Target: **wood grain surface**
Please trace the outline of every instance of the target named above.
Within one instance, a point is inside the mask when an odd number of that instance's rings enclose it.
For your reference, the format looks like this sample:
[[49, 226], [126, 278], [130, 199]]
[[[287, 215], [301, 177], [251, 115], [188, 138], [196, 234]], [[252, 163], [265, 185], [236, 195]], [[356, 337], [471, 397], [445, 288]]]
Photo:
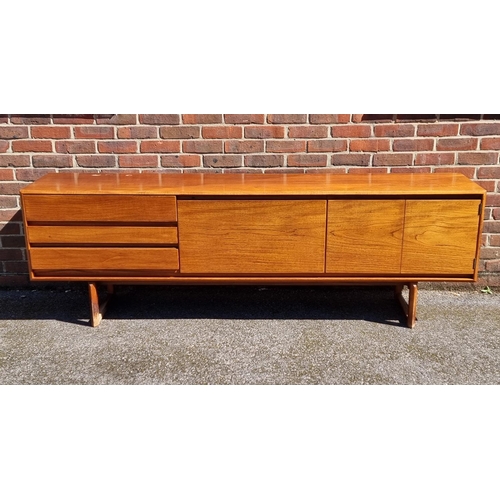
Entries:
[[471, 274], [474, 270], [473, 266], [478, 243], [480, 218], [479, 212], [480, 200], [407, 200], [401, 272], [407, 274]]
[[405, 204], [405, 200], [328, 200], [328, 229], [327, 234], [326, 273], [349, 274], [394, 274], [400, 272], [401, 255]]
[[260, 274], [286, 273], [291, 274], [324, 273], [324, 259], [326, 212], [326, 200], [179, 200], [178, 205], [181, 273], [227, 273]]

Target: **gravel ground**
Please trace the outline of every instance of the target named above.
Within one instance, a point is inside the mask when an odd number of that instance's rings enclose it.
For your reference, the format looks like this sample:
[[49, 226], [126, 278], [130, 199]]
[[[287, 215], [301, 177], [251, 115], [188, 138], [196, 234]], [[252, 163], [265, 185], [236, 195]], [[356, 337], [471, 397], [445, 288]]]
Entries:
[[390, 287], [210, 287], [120, 286], [99, 328], [90, 328], [88, 321], [88, 302], [86, 285], [71, 284], [66, 287], [22, 289], [0, 289], [0, 384], [36, 385], [83, 384], [191, 384], [246, 385], [361, 384], [500, 384], [500, 291], [485, 295], [476, 286], [465, 289], [425, 287], [419, 290], [418, 319], [415, 329], [406, 328], [405, 319]]

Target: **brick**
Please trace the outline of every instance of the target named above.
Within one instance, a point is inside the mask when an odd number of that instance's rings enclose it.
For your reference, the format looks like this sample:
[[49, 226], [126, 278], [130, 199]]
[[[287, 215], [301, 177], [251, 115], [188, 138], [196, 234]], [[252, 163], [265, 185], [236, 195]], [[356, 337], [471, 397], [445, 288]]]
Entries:
[[246, 156], [244, 160], [245, 166], [252, 167], [268, 168], [277, 167], [284, 167], [285, 163], [284, 155], [272, 154], [267, 154], [263, 155], [252, 155]]
[[[305, 173], [306, 169], [297, 167], [293, 168], [291, 167], [287, 167], [285, 171], [283, 168], [275, 167], [269, 167], [271, 168], [266, 168], [262, 169], [262, 172], [267, 174], [276, 173], [282, 174], [284, 173], [288, 174], [293, 173]], [[311, 169], [314, 170], [319, 171], [322, 169], [320, 168], [316, 169]]]
[[435, 124], [419, 124], [417, 128], [417, 136], [432, 136], [437, 137], [450, 136], [454, 136], [458, 135], [459, 128], [459, 124], [450, 124], [439, 123]]
[[203, 159], [203, 167], [231, 168], [243, 166], [242, 155], [206, 155]]
[[156, 125], [178, 125], [180, 122], [180, 115], [176, 114], [143, 114], [139, 116], [139, 121], [141, 124]]
[[0, 248], [0, 261], [19, 261], [23, 260], [23, 254], [20, 248]]
[[115, 167], [116, 163], [115, 156], [111, 155], [77, 155], [76, 159], [78, 166], [82, 167], [95, 168], [100, 168]]
[[448, 167], [436, 166], [434, 170], [437, 173], [461, 173], [467, 177], [471, 179], [474, 177], [475, 172], [475, 168], [473, 167], [468, 167], [452, 166]]
[[119, 167], [132, 168], [151, 168], [158, 167], [158, 155], [140, 155], [120, 155], [118, 158], [118, 163]]
[[420, 167], [409, 166], [405, 167], [392, 167], [391, 169], [391, 173], [431, 173], [431, 168], [429, 167]]
[[225, 142], [224, 147], [225, 153], [260, 153], [264, 152], [264, 141], [260, 140], [229, 140]]
[[350, 118], [350, 114], [309, 114], [309, 122], [312, 124], [330, 124], [345, 123], [349, 123]]
[[5, 209], [19, 208], [18, 207], [18, 197], [13, 195], [10, 196], [6, 195], [0, 195], [0, 208]]
[[222, 114], [182, 114], [182, 120], [183, 124], [217, 124], [222, 123]]
[[186, 153], [223, 153], [223, 145], [222, 141], [210, 140], [193, 140], [191, 141], [184, 141], [182, 145], [182, 151]]
[[246, 126], [244, 129], [244, 138], [254, 139], [285, 138], [285, 128], [281, 126], [264, 125], [262, 126]]
[[458, 153], [457, 158], [457, 164], [462, 165], [483, 165], [494, 164], [498, 163], [498, 157], [499, 153], [491, 152], [468, 152], [466, 153]]
[[53, 115], [53, 120], [52, 120], [54, 124], [67, 124], [71, 125], [84, 124], [92, 124], [95, 122], [94, 115], [88, 114], [72, 114], [68, 115]]
[[71, 128], [66, 126], [31, 126], [31, 134], [32, 138], [43, 139], [67, 139], [71, 137]]
[[140, 145], [140, 153], [176, 153], [180, 152], [180, 141], [176, 140], [168, 141], [170, 140], [161, 140], [151, 141], [142, 141]]
[[500, 208], [494, 208], [492, 211], [492, 216], [494, 220], [500, 220]]
[[53, 155], [34, 155], [32, 160], [34, 168], [66, 168], [73, 167], [73, 159], [71, 156]]
[[37, 125], [50, 124], [51, 120], [50, 115], [47, 114], [43, 115], [11, 115], [10, 122], [14, 124]]
[[206, 139], [238, 139], [242, 137], [242, 127], [238, 126], [232, 126], [227, 125], [223, 126], [214, 126], [202, 127], [202, 137]]
[[357, 174], [364, 173], [362, 174], [371, 173], [388, 173], [389, 168], [375, 167], [369, 167], [369, 170], [365, 167], [349, 167], [348, 172], [350, 174]]
[[477, 170], [477, 177], [480, 179], [500, 179], [500, 166], [491, 166], [489, 167], [479, 167]]
[[[480, 257], [482, 259], [496, 259], [500, 258], [500, 248], [483, 248], [485, 247], [481, 248]], [[494, 236], [489, 236], [492, 237]]]
[[288, 156], [287, 161], [287, 166], [296, 167], [317, 167], [326, 166], [328, 158], [326, 154], [293, 154]]
[[161, 156], [161, 165], [165, 167], [176, 168], [174, 167], [195, 168], [201, 166], [201, 157], [197, 155], [170, 155], [166, 156]]
[[22, 222], [22, 214], [20, 209], [0, 209], [0, 223], [5, 222], [10, 224], [18, 221]]
[[5, 115], [0, 114], [0, 124], [3, 123], [8, 123], [8, 115], [3, 114]]
[[336, 152], [347, 151], [347, 140], [339, 139], [321, 139], [317, 140], [311, 140], [307, 141], [307, 152], [311, 153], [324, 152]]
[[495, 187], [496, 181], [494, 180], [475, 180], [475, 183], [479, 185], [489, 192], [495, 192]]
[[149, 126], [129, 126], [127, 127], [122, 127], [118, 128], [118, 133], [117, 135], [119, 139], [154, 139], [158, 138], [158, 131], [157, 127]]
[[500, 272], [500, 260], [489, 260], [491, 261], [486, 261], [485, 264], [486, 271], [491, 272]]
[[415, 130], [415, 126], [410, 124], [378, 124], [373, 127], [375, 137], [409, 137], [414, 136]]
[[373, 156], [373, 166], [404, 166], [412, 164], [413, 156], [411, 153], [378, 153]]
[[485, 221], [483, 224], [483, 232], [488, 233], [500, 233], [500, 221], [495, 220], [497, 221]]
[[224, 119], [225, 123], [234, 124], [264, 124], [265, 120], [265, 114], [225, 114]]
[[461, 125], [460, 130], [461, 135], [485, 136], [488, 135], [500, 135], [500, 123], [466, 123]]
[[376, 122], [385, 122], [394, 121], [397, 115], [389, 114], [364, 114], [360, 115], [353, 115], [353, 122], [361, 122], [365, 121]]
[[0, 169], [0, 181], [11, 181], [15, 179], [14, 174], [15, 170], [11, 168], [4, 168]]
[[371, 125], [333, 125], [331, 128], [332, 137], [357, 138], [367, 138], [371, 136]]
[[417, 153], [415, 160], [415, 165], [453, 165], [455, 162], [455, 153], [451, 152], [447, 152], [443, 153]]
[[27, 273], [28, 271], [28, 265], [26, 261], [9, 261], [4, 263], [5, 271], [7, 273], [20, 274]]
[[474, 138], [445, 138], [441, 139], [438, 139], [436, 149], [439, 151], [444, 151], [467, 150], [473, 150], [477, 148], [478, 139]]
[[306, 141], [302, 140], [270, 140], [266, 142], [266, 151], [272, 153], [289, 153], [306, 152]]
[[30, 166], [30, 155], [20, 155], [2, 154], [0, 157], [0, 167], [26, 167]]
[[22, 287], [27, 286], [31, 284], [27, 275], [8, 274], [4, 275], [0, 275], [0, 287]]
[[[15, 288], [33, 286], [29, 279], [28, 274], [9, 274], [0, 274], [0, 287], [4, 287]], [[1, 272], [1, 265], [0, 270]]]
[[268, 114], [267, 119], [268, 123], [275, 124], [298, 124], [307, 122], [307, 114]]
[[114, 139], [114, 127], [104, 126], [83, 126], [81, 127], [75, 127], [74, 133], [76, 139]]
[[9, 142], [4, 140], [0, 140], [0, 153], [6, 153], [9, 147]]
[[328, 135], [328, 127], [321, 125], [310, 125], [306, 126], [289, 126], [289, 138], [326, 138]]
[[[496, 235], [491, 235], [490, 238], [490, 245], [494, 247], [500, 247], [500, 233]], [[499, 249], [499, 255], [500, 253], [500, 248]]]
[[481, 116], [480, 114], [475, 114], [477, 115], [471, 114], [442, 114], [440, 115], [439, 115], [441, 120], [479, 120]]
[[0, 223], [0, 233], [1, 235], [12, 234], [20, 235], [23, 233], [22, 228], [22, 224], [16, 223]]
[[350, 151], [357, 152], [364, 152], [362, 151], [370, 152], [385, 151], [389, 151], [390, 147], [390, 141], [387, 139], [352, 139], [350, 143]]
[[500, 150], [500, 137], [496, 137], [492, 138], [485, 138], [481, 139], [480, 144], [480, 149], [485, 150]]
[[331, 155], [331, 164], [334, 166], [367, 166], [370, 164], [371, 154], [355, 153], [357, 154], [349, 153], [336, 153]]
[[[98, 149], [99, 153], [133, 153], [137, 152], [137, 143], [134, 141], [99, 141], [98, 144]], [[142, 148], [144, 142], [140, 144]]]
[[57, 153], [66, 154], [81, 154], [88, 153], [86, 154], [96, 153], [96, 146], [94, 141], [76, 141], [71, 140], [67, 141], [56, 141], [55, 148]]
[[135, 125], [137, 122], [137, 118], [135, 114], [116, 114], [114, 115], [107, 115], [109, 116], [102, 115], [96, 119], [96, 124], [125, 125]]
[[56, 172], [56, 168], [42, 168], [40, 169], [29, 168], [25, 169], [21, 169], [16, 172], [16, 177], [18, 181], [22, 181], [31, 182], [47, 174], [48, 173], [52, 173]]
[[52, 152], [52, 142], [48, 140], [12, 140], [12, 148], [13, 152]]
[[200, 137], [200, 126], [169, 126], [167, 127], [160, 127], [160, 137], [164, 139], [195, 139]]
[[397, 114], [395, 119], [399, 122], [400, 121], [436, 121], [437, 119], [437, 115], [433, 114]]
[[6, 127], [0, 127], [0, 139], [10, 140], [13, 139], [19, 139], [28, 138], [29, 134], [29, 130], [27, 126], [10, 126]]
[[25, 240], [24, 236], [16, 235], [3, 235], [1, 236], [2, 246], [4, 248], [24, 248], [25, 246]]
[[393, 143], [393, 151], [397, 152], [402, 151], [432, 151], [434, 147], [434, 139], [395, 139]]

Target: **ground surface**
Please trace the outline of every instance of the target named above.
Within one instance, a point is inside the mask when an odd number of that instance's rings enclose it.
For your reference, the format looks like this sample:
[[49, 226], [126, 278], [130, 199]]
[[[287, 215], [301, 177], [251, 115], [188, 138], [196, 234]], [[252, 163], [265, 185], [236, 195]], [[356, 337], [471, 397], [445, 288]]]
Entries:
[[500, 293], [484, 294], [478, 289], [420, 289], [416, 327], [409, 330], [390, 287], [204, 287], [120, 286], [100, 326], [92, 329], [88, 323], [88, 302], [86, 286], [73, 285], [68, 287], [0, 290], [0, 384], [354, 384], [500, 384]]

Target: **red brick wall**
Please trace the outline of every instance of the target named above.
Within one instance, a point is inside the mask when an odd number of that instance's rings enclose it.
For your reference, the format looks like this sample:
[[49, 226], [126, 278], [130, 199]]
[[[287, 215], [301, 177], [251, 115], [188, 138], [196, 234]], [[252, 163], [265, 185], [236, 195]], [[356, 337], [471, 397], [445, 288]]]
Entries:
[[500, 115], [379, 115], [345, 114], [169, 114], [147, 115], [124, 114], [120, 115], [0, 115], [0, 285], [27, 284], [27, 268], [18, 192], [21, 187], [48, 172], [63, 171], [104, 171], [151, 170], [185, 172], [203, 170], [221, 172], [235, 171], [250, 172], [309, 172], [317, 170], [343, 173], [362, 172], [422, 172], [459, 171], [488, 189], [488, 200], [485, 218], [480, 276], [482, 284], [500, 285]]

